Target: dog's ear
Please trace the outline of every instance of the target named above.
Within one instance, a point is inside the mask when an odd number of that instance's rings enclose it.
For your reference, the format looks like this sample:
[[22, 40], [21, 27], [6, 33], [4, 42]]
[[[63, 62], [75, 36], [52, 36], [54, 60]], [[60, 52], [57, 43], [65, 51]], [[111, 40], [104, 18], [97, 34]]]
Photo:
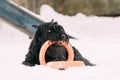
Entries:
[[38, 24], [34, 24], [35, 25], [31, 25], [33, 26], [31, 27], [38, 28], [39, 25]]
[[[41, 28], [37, 25], [34, 25], [35, 29], [36, 27], [37, 29], [35, 33], [32, 41], [30, 46], [33, 46], [37, 45], [38, 43], [41, 39], [41, 33], [42, 35], [41, 31], [42, 30], [38, 28]], [[31, 48], [33, 47], [29, 47]]]
[[36, 24], [31, 26], [37, 29], [34, 36], [35, 41], [36, 41], [40, 40], [41, 36], [41, 29], [42, 31], [41, 25]]
[[[36, 42], [41, 41], [42, 38], [41, 37], [42, 34], [41, 29], [37, 29], [35, 34], [34, 37], [35, 41], [38, 41]], [[38, 28], [38, 27], [37, 26], [37, 28]]]

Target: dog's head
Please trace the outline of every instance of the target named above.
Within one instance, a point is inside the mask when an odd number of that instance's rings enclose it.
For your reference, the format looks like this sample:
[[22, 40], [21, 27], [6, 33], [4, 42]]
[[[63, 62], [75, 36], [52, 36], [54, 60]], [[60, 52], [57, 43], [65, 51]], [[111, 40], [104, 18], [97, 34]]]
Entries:
[[42, 45], [45, 41], [50, 40], [56, 42], [57, 45], [57, 42], [61, 40], [64, 41], [69, 42], [69, 37], [66, 33], [62, 26], [57, 24], [57, 22], [47, 22], [49, 23], [44, 23], [40, 25], [35, 25], [33, 26], [38, 28], [37, 29], [34, 39], [35, 38], [37, 42], [43, 42]]

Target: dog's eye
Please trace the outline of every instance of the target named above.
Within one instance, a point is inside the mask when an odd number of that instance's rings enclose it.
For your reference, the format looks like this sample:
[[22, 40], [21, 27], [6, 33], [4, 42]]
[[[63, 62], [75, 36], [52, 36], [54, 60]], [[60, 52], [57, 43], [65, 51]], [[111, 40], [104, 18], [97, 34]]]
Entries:
[[52, 31], [50, 30], [46, 31], [49, 33]]

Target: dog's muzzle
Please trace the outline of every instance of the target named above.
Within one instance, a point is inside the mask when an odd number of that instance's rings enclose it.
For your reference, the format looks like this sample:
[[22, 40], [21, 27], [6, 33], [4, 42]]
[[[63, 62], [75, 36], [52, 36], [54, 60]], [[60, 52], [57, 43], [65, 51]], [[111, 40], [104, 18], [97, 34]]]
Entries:
[[[67, 35], [65, 34], [60, 34], [59, 38], [60, 36], [60, 40], [64, 41], [69, 42], [69, 39]], [[59, 41], [59, 40], [58, 39], [58, 41]]]
[[60, 34], [62, 35], [60, 36], [62, 40], [66, 40], [67, 38], [68, 37], [64, 34]]

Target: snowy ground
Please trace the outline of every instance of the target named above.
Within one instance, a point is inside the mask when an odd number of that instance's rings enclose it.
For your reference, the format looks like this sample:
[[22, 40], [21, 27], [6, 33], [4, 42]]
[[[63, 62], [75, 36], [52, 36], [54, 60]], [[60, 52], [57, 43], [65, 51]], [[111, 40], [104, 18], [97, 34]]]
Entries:
[[94, 16], [88, 17], [84, 15], [80, 14], [78, 14], [75, 16], [70, 17], [68, 16], [64, 16], [55, 12], [54, 10], [49, 7], [45, 5], [41, 8], [41, 13], [40, 17], [45, 21], [49, 21], [53, 18], [60, 24], [64, 26], [65, 30], [70, 34], [75, 36], [78, 40], [70, 40], [71, 44], [75, 46], [81, 53], [84, 57], [88, 58], [91, 62], [97, 64], [97, 66], [93, 67], [71, 67], [64, 71], [61, 71], [56, 69], [52, 69], [48, 67], [42, 66], [28, 67], [21, 65], [21, 63], [24, 59], [24, 57], [28, 50], [29, 45], [31, 40], [28, 37], [28, 36], [21, 32], [15, 29], [9, 25], [1, 21], [0, 22], [0, 72], [0, 80], [120, 80], [120, 75], [119, 77], [120, 71], [120, 57], [120, 22], [120, 17], [114, 18], [102, 17], [98, 17]]

